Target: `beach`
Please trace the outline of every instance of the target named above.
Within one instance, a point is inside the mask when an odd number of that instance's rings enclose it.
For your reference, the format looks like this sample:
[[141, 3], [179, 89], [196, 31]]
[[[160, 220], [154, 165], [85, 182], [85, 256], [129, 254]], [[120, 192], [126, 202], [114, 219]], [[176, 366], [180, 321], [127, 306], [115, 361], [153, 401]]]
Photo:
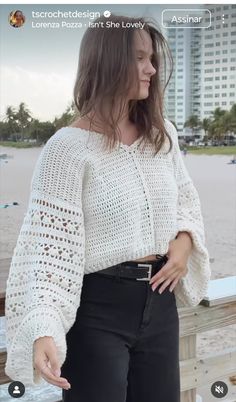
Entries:
[[[203, 219], [205, 224], [206, 244], [209, 251], [213, 279], [221, 278], [235, 275], [236, 251], [236, 165], [228, 164], [232, 156], [214, 155], [193, 155], [189, 153], [183, 158], [190, 175], [198, 191], [201, 203]], [[0, 161], [0, 180], [1, 184], [0, 205], [16, 202], [20, 205], [0, 209], [1, 218], [1, 249], [0, 254], [2, 259], [11, 257], [13, 252], [22, 222], [27, 209], [30, 191], [30, 184], [35, 164], [39, 155], [44, 146], [36, 148], [18, 149], [10, 147], [0, 147], [0, 154], [6, 154], [11, 157]], [[200, 358], [208, 354], [213, 354], [228, 348], [235, 346], [236, 334], [236, 324], [222, 329], [218, 329], [197, 335], [197, 354]], [[204, 395], [203, 402], [209, 402], [217, 400], [210, 393], [210, 386], [196, 390], [200, 395]], [[231, 400], [228, 395], [222, 401], [236, 401], [236, 386], [230, 388]]]

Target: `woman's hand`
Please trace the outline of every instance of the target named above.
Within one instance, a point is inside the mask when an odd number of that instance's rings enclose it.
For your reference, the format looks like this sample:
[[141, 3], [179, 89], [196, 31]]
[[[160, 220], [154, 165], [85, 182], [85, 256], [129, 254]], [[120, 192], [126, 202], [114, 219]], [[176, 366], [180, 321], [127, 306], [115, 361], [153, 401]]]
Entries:
[[[34, 349], [34, 367], [41, 375], [47, 382], [67, 390], [70, 388], [70, 384], [68, 382], [65, 378], [60, 377], [60, 368], [57, 356], [57, 351], [55, 343], [53, 337], [46, 336], [35, 339], [33, 347]], [[47, 366], [49, 362], [50, 366]]]
[[181, 277], [185, 276], [187, 273], [187, 264], [188, 258], [191, 252], [193, 245], [191, 237], [187, 232], [179, 232], [176, 239], [170, 241], [169, 248], [167, 253], [168, 261], [159, 272], [152, 277], [149, 283], [152, 284], [152, 289], [154, 292], [158, 285], [164, 282], [159, 291], [160, 295], [164, 291], [167, 286], [171, 285], [169, 289], [172, 292]]

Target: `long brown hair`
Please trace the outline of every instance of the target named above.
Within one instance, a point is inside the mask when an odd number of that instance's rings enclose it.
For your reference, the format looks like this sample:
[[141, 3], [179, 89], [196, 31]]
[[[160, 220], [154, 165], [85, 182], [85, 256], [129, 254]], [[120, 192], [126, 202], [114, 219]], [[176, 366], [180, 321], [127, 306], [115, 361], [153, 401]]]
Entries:
[[[157, 26], [156, 22], [151, 19], [119, 16], [112, 14], [108, 19], [102, 16], [93, 21], [100, 24], [93, 28], [87, 28], [81, 42], [77, 75], [74, 87], [74, 101], [80, 117], [98, 113], [102, 118], [103, 125], [99, 126], [107, 139], [106, 145], [112, 148], [119, 138], [117, 123], [120, 117], [114, 119], [114, 108], [118, 107], [121, 114], [128, 94], [132, 87], [139, 89], [139, 81], [134, 50], [134, 33], [137, 28], [123, 28], [121, 23], [144, 23], [144, 29], [151, 37], [154, 53], [152, 63], [157, 72], [151, 78], [149, 90], [149, 96], [145, 99], [137, 100], [133, 99], [129, 101], [129, 119], [137, 127], [138, 137], [142, 137], [141, 142], [149, 142], [154, 145], [156, 155], [168, 136], [170, 144], [169, 152], [172, 147], [172, 140], [165, 127], [163, 112], [164, 104], [164, 93], [173, 72], [173, 59], [167, 42]], [[106, 21], [110, 21], [120, 24], [118, 28], [106, 28]], [[166, 80], [167, 67], [169, 67], [169, 74]], [[167, 64], [167, 57], [169, 61], [169, 66]], [[91, 117], [90, 126], [93, 122]]]

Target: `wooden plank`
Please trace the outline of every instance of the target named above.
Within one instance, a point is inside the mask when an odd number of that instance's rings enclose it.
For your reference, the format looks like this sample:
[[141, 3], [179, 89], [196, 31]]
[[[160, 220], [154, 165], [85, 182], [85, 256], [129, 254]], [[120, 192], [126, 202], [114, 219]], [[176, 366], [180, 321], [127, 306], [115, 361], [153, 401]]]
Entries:
[[219, 353], [214, 353], [214, 355], [208, 356], [202, 359], [193, 358], [191, 359], [180, 361], [181, 383], [181, 392], [189, 389], [206, 385], [213, 382], [218, 379], [223, 375], [225, 376], [235, 374], [236, 370], [236, 348], [229, 348]]
[[4, 259], [0, 259], [0, 300], [5, 299], [6, 282], [9, 274], [10, 265], [11, 261], [11, 258], [6, 258]]
[[2, 348], [1, 346], [0, 351], [0, 385], [11, 382], [12, 380], [6, 375], [5, 370], [5, 366], [7, 355], [6, 348]]
[[182, 307], [178, 309], [179, 318], [180, 322], [180, 337], [183, 337], [196, 334], [197, 333], [202, 333], [213, 329], [220, 328], [230, 325], [235, 324], [236, 320], [236, 301], [228, 302], [221, 305], [217, 305], [209, 307], [199, 305], [195, 307]]
[[[189, 361], [189, 359], [193, 359], [194, 360], [196, 356], [196, 334], [180, 338], [179, 351], [179, 357], [180, 363], [183, 359], [185, 362], [185, 360]], [[187, 389], [183, 389], [183, 387], [182, 383], [183, 379], [181, 375], [181, 365], [180, 368], [180, 387], [182, 392], [181, 393], [181, 402], [195, 402], [196, 400], [196, 388], [194, 387], [189, 386]]]

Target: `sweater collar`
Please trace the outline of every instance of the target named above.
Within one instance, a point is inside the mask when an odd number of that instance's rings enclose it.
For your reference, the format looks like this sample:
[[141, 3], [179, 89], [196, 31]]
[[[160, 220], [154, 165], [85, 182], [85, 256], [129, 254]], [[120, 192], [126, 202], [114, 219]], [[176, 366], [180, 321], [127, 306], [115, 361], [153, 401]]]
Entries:
[[[87, 147], [92, 149], [105, 146], [105, 142], [106, 138], [103, 134], [85, 129], [82, 129], [78, 127], [73, 127], [68, 126], [62, 128], [72, 132], [78, 135], [81, 140], [85, 143]], [[138, 137], [133, 143], [129, 145], [121, 143], [119, 145], [118, 141], [115, 147], [117, 149], [122, 148], [127, 150], [131, 150], [136, 149], [141, 141], [142, 137]]]

